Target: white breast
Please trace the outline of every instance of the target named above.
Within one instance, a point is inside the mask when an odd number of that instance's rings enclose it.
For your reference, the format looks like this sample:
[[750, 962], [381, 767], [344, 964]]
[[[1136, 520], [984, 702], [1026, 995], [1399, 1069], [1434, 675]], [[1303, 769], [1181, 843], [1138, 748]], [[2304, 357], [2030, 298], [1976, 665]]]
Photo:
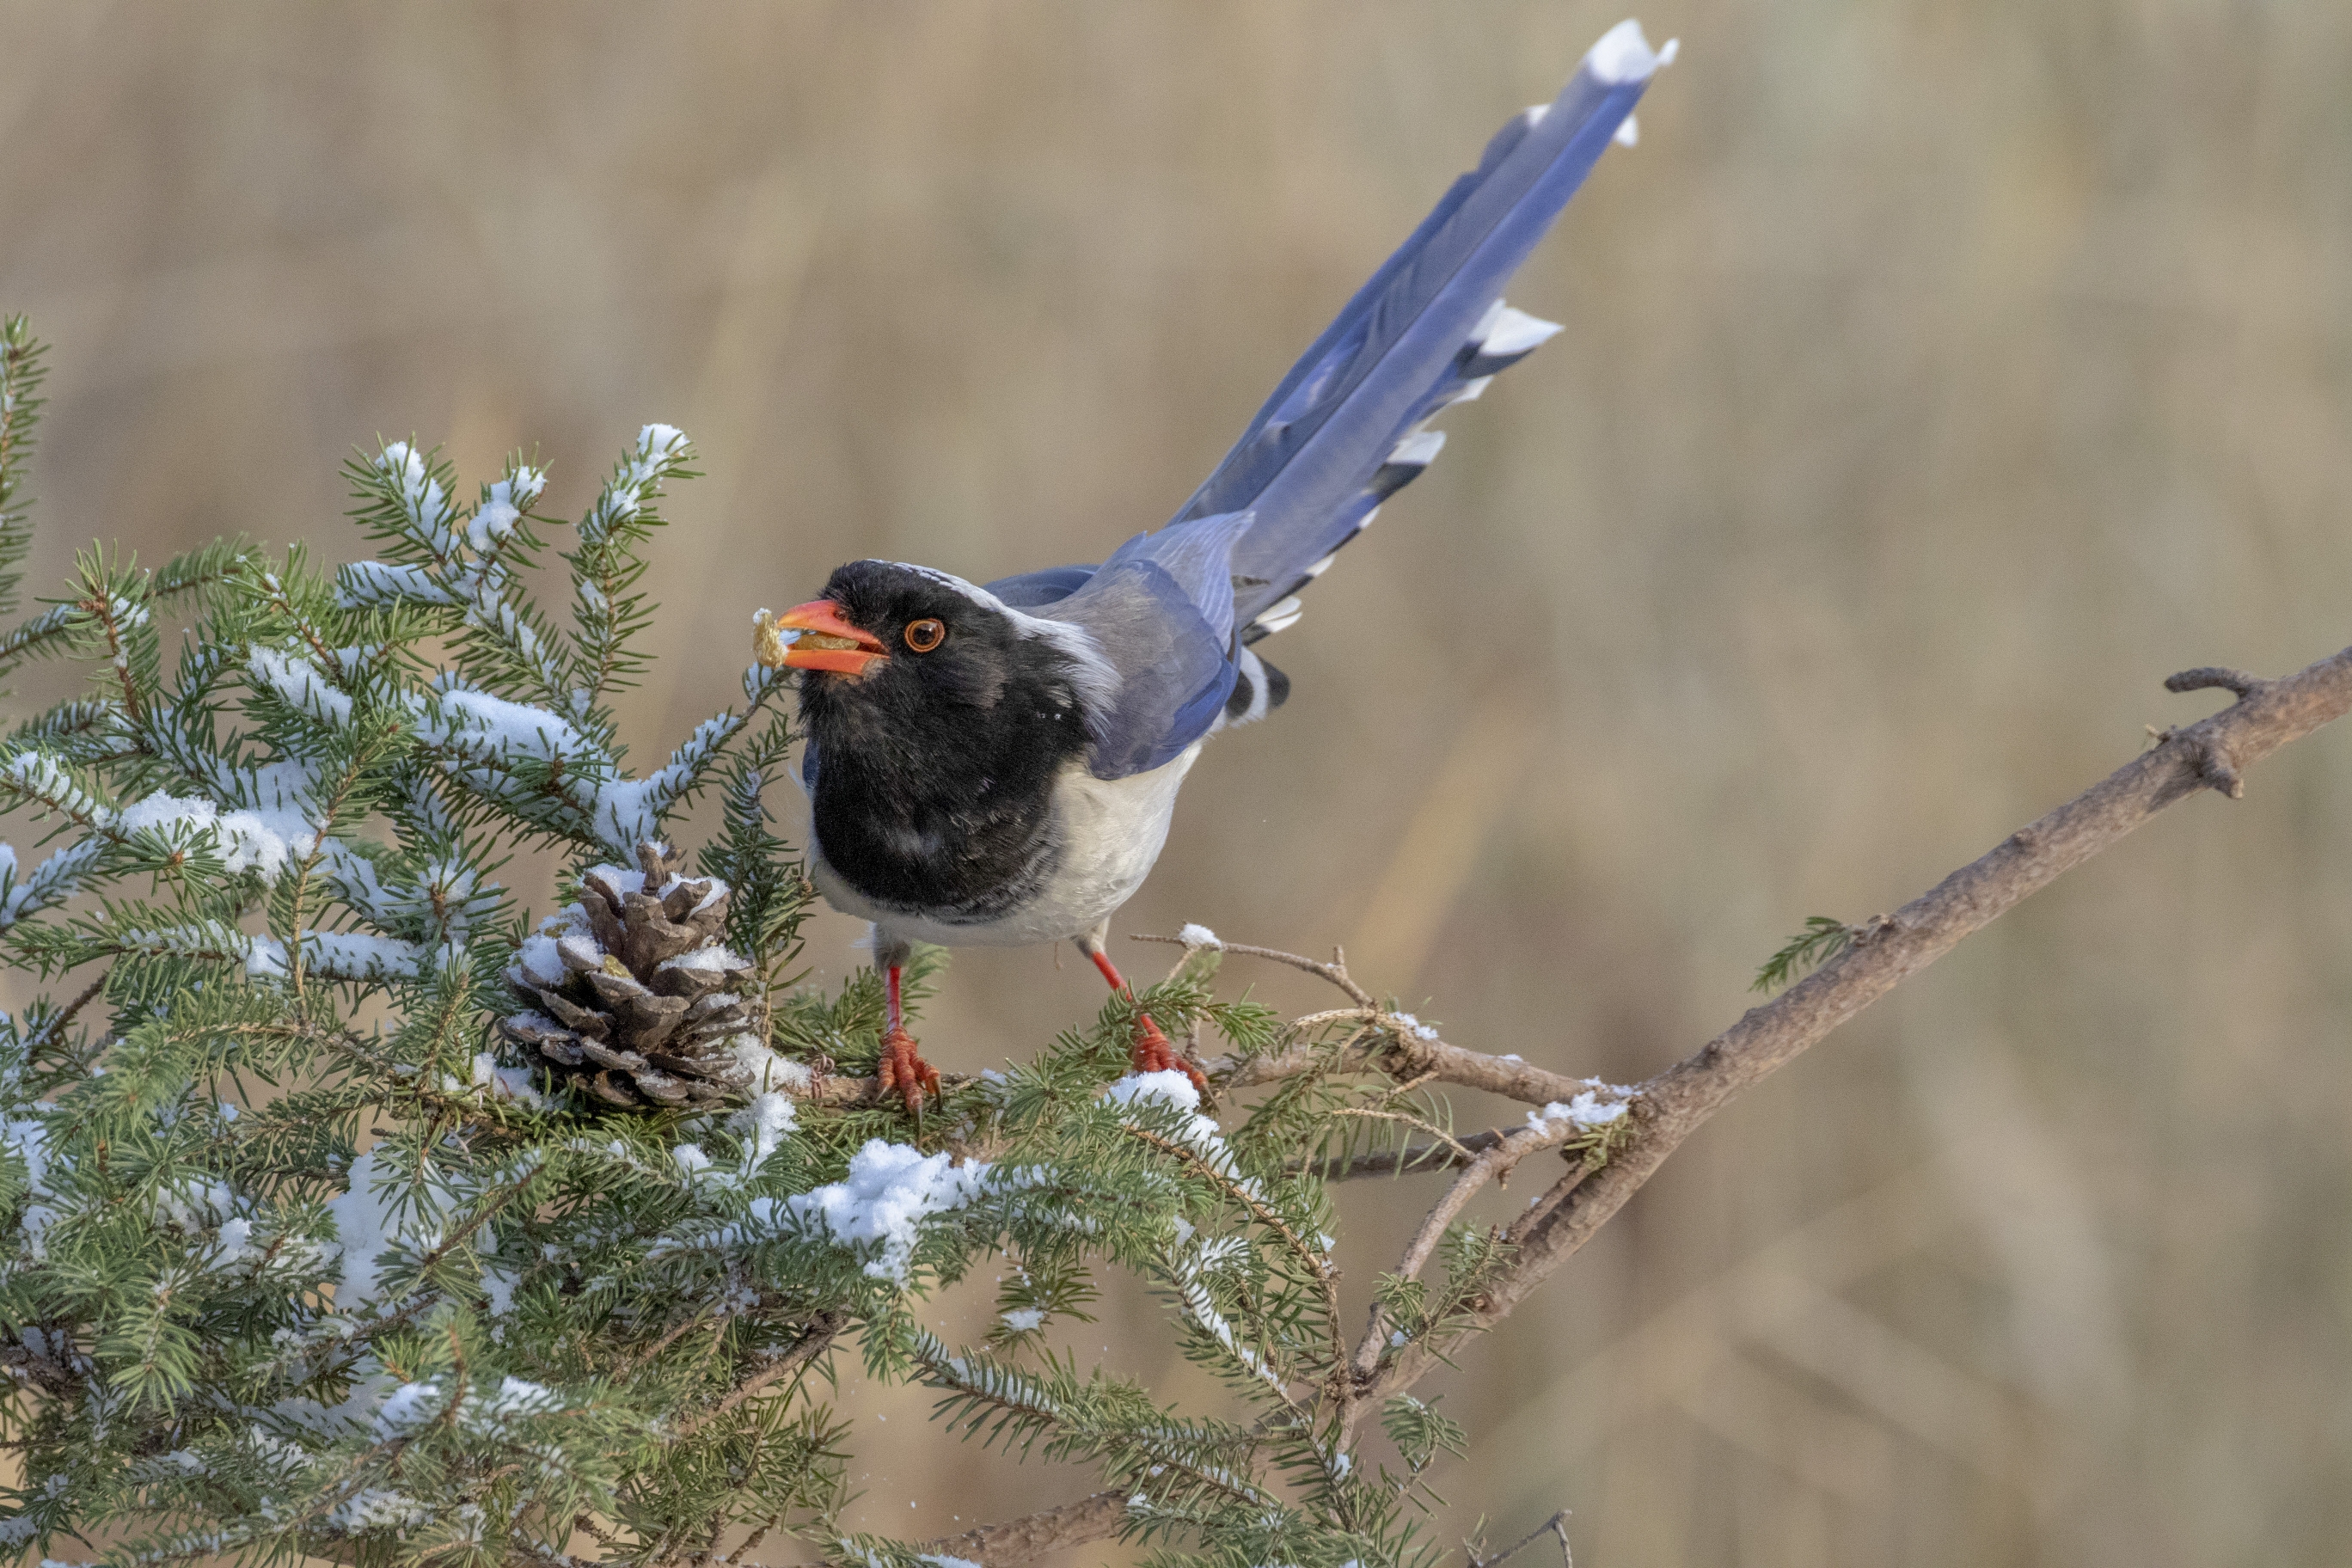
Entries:
[[1139, 889], [1163, 847], [1180, 785], [1201, 749], [1197, 742], [1171, 762], [1149, 772], [1107, 782], [1094, 777], [1082, 762], [1073, 763], [1055, 783], [1052, 833], [1060, 850], [1056, 868], [1035, 896], [1017, 910], [985, 924], [951, 923], [873, 904], [840, 881], [812, 845], [811, 874], [820, 891], [836, 910], [877, 922], [884, 934], [945, 946], [1018, 946], [1071, 939], [1096, 930]]

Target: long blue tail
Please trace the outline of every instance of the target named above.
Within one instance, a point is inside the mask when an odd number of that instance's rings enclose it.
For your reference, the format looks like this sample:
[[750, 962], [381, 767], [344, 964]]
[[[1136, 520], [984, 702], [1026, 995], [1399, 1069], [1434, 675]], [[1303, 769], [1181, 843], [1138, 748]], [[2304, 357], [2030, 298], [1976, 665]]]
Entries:
[[1235, 622], [1246, 642], [1280, 629], [1297, 616], [1290, 595], [1322, 571], [1332, 553], [1364, 526], [1378, 505], [1427, 466], [1444, 438], [1422, 424], [1449, 404], [1478, 395], [1487, 379], [1559, 330], [1503, 306], [1502, 290], [1576, 191], [1632, 111], [1655, 70], [1673, 58], [1674, 43], [1654, 55], [1631, 20], [1604, 35], [1553, 103], [1523, 111], [1492, 138], [1476, 170], [1459, 178], [1412, 236], [1369, 280], [1283, 381], [1218, 468], [1171, 521], [1177, 523], [1216, 513], [1255, 512], [1255, 522], [1234, 549]]

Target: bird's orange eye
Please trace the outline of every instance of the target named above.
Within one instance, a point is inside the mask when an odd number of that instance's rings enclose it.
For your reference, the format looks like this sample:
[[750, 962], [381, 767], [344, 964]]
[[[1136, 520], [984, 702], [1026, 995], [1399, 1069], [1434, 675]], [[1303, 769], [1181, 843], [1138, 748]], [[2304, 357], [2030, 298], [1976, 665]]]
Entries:
[[943, 642], [947, 630], [942, 621], [933, 618], [921, 618], [908, 624], [903, 634], [907, 646], [916, 653], [927, 653], [935, 649]]

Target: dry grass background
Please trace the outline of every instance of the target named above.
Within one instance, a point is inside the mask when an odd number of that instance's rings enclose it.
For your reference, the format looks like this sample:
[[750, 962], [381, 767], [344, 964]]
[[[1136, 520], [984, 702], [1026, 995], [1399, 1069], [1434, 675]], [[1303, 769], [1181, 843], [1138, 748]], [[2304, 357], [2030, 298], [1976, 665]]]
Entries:
[[[1476, 1046], [1622, 1079], [1653, 1071], [1729, 1019], [1756, 965], [1804, 915], [1886, 910], [2193, 711], [2158, 679], [2206, 661], [2278, 672], [2352, 641], [2352, 8], [2302, 0], [1664, 1], [1643, 20], [1685, 47], [1513, 297], [1570, 331], [1454, 420], [1447, 456], [1347, 555], [1272, 650], [1297, 684], [1279, 721], [1213, 747], [1128, 927], [1351, 947], [1359, 972]], [[77, 540], [118, 539], [150, 557], [230, 529], [351, 555], [337, 463], [380, 432], [446, 443], [470, 485], [514, 445], [535, 445], [569, 510], [643, 420], [687, 426], [709, 476], [678, 493], [656, 581], [670, 648], [629, 717], [648, 751], [728, 700], [754, 605], [792, 603], [850, 555], [911, 557], [975, 576], [1097, 555], [1179, 503], [1293, 356], [1510, 110], [1545, 97], [1616, 12], [1534, 0], [618, 5], [44, 5], [0, 3], [0, 297], [57, 343], [35, 581], [55, 582]], [[2352, 733], [2325, 733], [2255, 775], [2242, 804], [2203, 796], [2016, 914], [1723, 1117], [1530, 1309], [1444, 1382], [1480, 1447], [1445, 1478], [1457, 1531], [1483, 1510], [1514, 1535], [1566, 1504], [1585, 1563], [2321, 1564], [2352, 1551]], [[906, 1396], [857, 1433], [872, 1522], [921, 1532], [1076, 1495], [1083, 1479], [931, 1444]], [[961, 959], [925, 1031], [937, 1058], [967, 1068], [1024, 1049], [1098, 1003], [1091, 973], [1037, 951]], [[1387, 1259], [1428, 1194], [1416, 1184], [1349, 1194], [1359, 1282]], [[1121, 1302], [1102, 1336], [1124, 1365], [1166, 1371], [1142, 1307]], [[812, 956], [837, 975], [853, 931], [827, 916]]]

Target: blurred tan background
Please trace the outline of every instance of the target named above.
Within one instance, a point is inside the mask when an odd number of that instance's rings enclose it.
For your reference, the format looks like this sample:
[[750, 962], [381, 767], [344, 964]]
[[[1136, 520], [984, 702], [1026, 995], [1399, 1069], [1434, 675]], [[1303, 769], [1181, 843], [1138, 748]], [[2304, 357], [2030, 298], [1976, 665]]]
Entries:
[[[2280, 672], [2352, 642], [2352, 7], [2299, 2], [1664, 0], [1643, 20], [1685, 47], [1642, 108], [1642, 146], [1611, 153], [1512, 296], [1570, 330], [1450, 423], [1448, 453], [1311, 594], [1305, 621], [1267, 648], [1297, 683], [1277, 721], [1216, 743], [1192, 776], [1162, 867], [1124, 921], [1312, 949], [1347, 942], [1359, 972], [1473, 1045], [1624, 1080], [1655, 1070], [1737, 1016], [1756, 965], [1807, 915], [1882, 911], [2132, 754], [2146, 732], [2213, 705], [2160, 691], [2166, 672], [2209, 661]], [[1167, 517], [1301, 348], [1510, 111], [1546, 98], [1618, 11], [1547, 0], [617, 5], [45, 5], [0, 3], [0, 298], [56, 343], [34, 580], [45, 589], [94, 536], [156, 555], [227, 530], [356, 555], [337, 465], [379, 434], [446, 443], [469, 493], [509, 447], [535, 446], [572, 515], [643, 421], [685, 425], [704, 458], [655, 573], [669, 647], [629, 713], [641, 760], [731, 698], [752, 606], [796, 601], [851, 555], [910, 557], [976, 577], [1083, 558]], [[1441, 1531], [1514, 1538], [1564, 1505], [1584, 1564], [2321, 1564], [2352, 1556], [2352, 735], [2326, 731], [2252, 776], [2244, 802], [2200, 797], [2018, 912], [1721, 1118], [1528, 1310], [1438, 1385], [1479, 1447], [1444, 1475]], [[860, 1414], [857, 1522], [923, 1534], [1078, 1495], [1087, 1479], [929, 1441], [915, 1396]], [[961, 958], [924, 1032], [937, 1060], [976, 1068], [1096, 1008], [1092, 973], [1042, 950]], [[1359, 1294], [1433, 1195], [1426, 1181], [1347, 1194]], [[1139, 1298], [1105, 1323], [1114, 1362], [1159, 1378], [1173, 1363]], [[837, 978], [855, 931], [827, 916], [811, 959]], [[1278, 1003], [1318, 1001], [1299, 978], [1234, 967]]]

